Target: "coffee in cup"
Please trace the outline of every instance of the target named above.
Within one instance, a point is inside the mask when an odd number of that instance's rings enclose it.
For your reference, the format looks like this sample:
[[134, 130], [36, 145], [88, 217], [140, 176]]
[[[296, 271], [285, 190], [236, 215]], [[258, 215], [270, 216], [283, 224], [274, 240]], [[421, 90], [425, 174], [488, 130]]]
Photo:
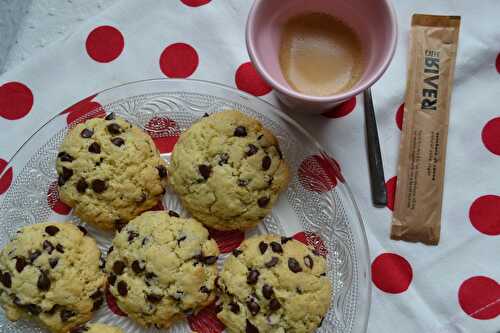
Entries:
[[292, 17], [283, 25], [279, 57], [280, 65], [284, 77], [291, 87], [304, 94], [316, 96], [328, 96], [348, 91], [358, 82], [364, 72], [361, 43], [355, 32], [345, 23], [329, 14], [317, 12], [311, 12]]

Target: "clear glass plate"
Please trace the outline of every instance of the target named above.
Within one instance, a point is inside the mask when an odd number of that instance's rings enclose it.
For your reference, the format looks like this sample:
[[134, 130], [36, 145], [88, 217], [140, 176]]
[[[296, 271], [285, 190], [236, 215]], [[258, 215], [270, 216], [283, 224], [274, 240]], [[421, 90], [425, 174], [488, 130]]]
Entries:
[[[0, 246], [4, 246], [20, 227], [49, 219], [59, 221], [70, 221], [81, 223], [58, 199], [55, 183], [56, 178], [55, 161], [59, 145], [70, 127], [86, 118], [113, 112], [148, 131], [162, 148], [164, 157], [168, 162], [170, 149], [178, 135], [206, 113], [212, 113], [227, 109], [236, 109], [257, 118], [278, 137], [284, 155], [292, 170], [292, 180], [286, 192], [282, 194], [272, 212], [259, 227], [246, 233], [246, 237], [256, 233], [273, 233], [301, 238], [325, 252], [328, 264], [327, 276], [332, 280], [334, 291], [330, 310], [317, 332], [365, 332], [369, 313], [371, 288], [368, 248], [362, 221], [352, 195], [334, 159], [302, 128], [285, 114], [266, 102], [240, 91], [217, 84], [203, 81], [158, 79], [131, 83], [105, 90], [80, 102], [52, 119], [35, 133], [19, 150], [5, 168], [1, 177], [14, 170], [14, 176], [9, 190], [0, 197]], [[158, 332], [158, 329], [145, 329], [138, 326], [126, 317], [115, 315], [106, 305], [95, 314], [93, 321], [116, 324], [123, 327], [127, 333]], [[0, 332], [11, 333], [45, 332], [38, 325], [25, 320], [14, 323], [9, 322], [0, 310]], [[87, 226], [91, 235], [95, 238], [103, 251], [109, 246], [112, 236]], [[164, 206], [187, 215], [174, 194], [168, 190], [163, 200]], [[191, 332], [188, 320], [184, 321], [163, 332]], [[219, 263], [220, 268], [226, 255], [221, 255]]]

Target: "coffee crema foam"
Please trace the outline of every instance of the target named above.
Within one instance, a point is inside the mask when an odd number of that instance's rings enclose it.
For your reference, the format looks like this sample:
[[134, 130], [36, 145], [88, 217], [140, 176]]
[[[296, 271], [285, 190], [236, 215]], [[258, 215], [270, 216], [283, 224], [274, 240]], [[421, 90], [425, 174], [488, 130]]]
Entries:
[[363, 72], [363, 64], [361, 43], [355, 32], [343, 22], [330, 15], [322, 13], [307, 13], [292, 18], [286, 22], [283, 29], [279, 57], [281, 69], [285, 78], [292, 88], [304, 94], [318, 96], [327, 96], [347, 91], [359, 81]]

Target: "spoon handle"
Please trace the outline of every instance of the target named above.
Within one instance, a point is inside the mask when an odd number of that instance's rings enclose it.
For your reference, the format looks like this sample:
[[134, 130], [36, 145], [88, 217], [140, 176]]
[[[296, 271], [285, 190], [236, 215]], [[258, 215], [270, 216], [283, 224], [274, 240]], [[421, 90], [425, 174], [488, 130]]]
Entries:
[[364, 91], [364, 109], [365, 113], [366, 135], [368, 155], [372, 197], [373, 204], [376, 206], [387, 206], [387, 197], [385, 185], [385, 181], [378, 134], [377, 126], [371, 92], [369, 88]]

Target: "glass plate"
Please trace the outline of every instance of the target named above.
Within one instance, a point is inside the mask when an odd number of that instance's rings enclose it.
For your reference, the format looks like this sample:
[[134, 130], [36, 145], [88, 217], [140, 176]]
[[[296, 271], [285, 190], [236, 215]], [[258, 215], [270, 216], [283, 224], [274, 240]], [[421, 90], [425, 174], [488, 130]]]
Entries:
[[[273, 233], [292, 236], [314, 246], [326, 255], [328, 264], [327, 276], [332, 280], [334, 292], [330, 309], [318, 331], [327, 333], [365, 332], [369, 313], [371, 288], [368, 248], [361, 218], [350, 191], [335, 160], [303, 129], [294, 121], [271, 105], [255, 97], [228, 87], [204, 81], [159, 79], [130, 83], [109, 89], [87, 98], [74, 105], [52, 119], [41, 128], [23, 145], [4, 169], [0, 179], [13, 171], [14, 176], [9, 190], [0, 197], [0, 246], [4, 246], [20, 227], [49, 219], [59, 221], [70, 221], [81, 223], [58, 198], [56, 187], [55, 161], [59, 145], [70, 127], [90, 117], [102, 116], [106, 113], [114, 112], [146, 130], [154, 139], [164, 158], [168, 161], [171, 149], [178, 135], [206, 113], [212, 113], [227, 109], [236, 109], [258, 119], [278, 137], [284, 155], [292, 170], [292, 178], [287, 191], [282, 194], [272, 212], [259, 227], [247, 232], [245, 237], [260, 233]], [[145, 329], [138, 326], [126, 317], [117, 315], [110, 310], [109, 306], [103, 306], [95, 315], [93, 321], [115, 324], [122, 327], [129, 333], [158, 332], [157, 328]], [[205, 331], [204, 326], [214, 325], [210, 311], [202, 311], [203, 315], [191, 317], [163, 332], [191, 332], [190, 328]], [[5, 318], [4, 313], [0, 310], [0, 332], [11, 333], [45, 332], [37, 324], [24, 320], [12, 323]], [[112, 236], [87, 226], [91, 235], [96, 238], [101, 250], [105, 251], [110, 244]], [[174, 194], [168, 191], [163, 200], [164, 206], [187, 215]], [[226, 255], [222, 255], [218, 263], [220, 268]], [[234, 237], [229, 234], [222, 237]]]

